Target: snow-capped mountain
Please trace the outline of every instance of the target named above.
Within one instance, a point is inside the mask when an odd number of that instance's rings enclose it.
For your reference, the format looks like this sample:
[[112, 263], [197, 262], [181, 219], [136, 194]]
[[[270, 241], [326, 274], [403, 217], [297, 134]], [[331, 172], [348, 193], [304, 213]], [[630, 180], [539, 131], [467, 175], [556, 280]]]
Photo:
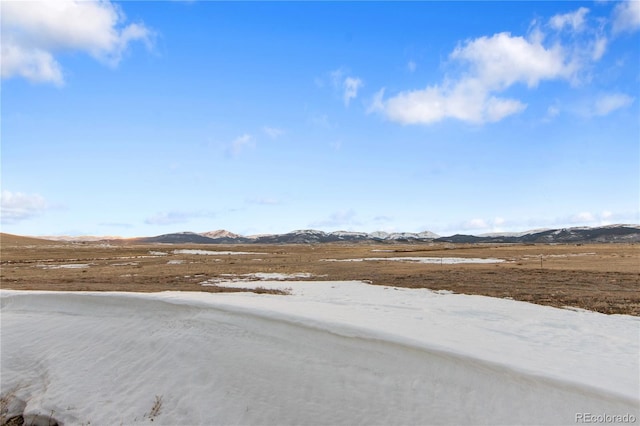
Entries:
[[236, 234], [226, 230], [217, 230], [213, 231], [201, 233], [198, 234], [209, 238], [217, 239], [215, 238], [237, 238], [242, 237], [238, 234]]
[[478, 236], [457, 234], [452, 236], [442, 237], [428, 231], [417, 233], [388, 233], [380, 231], [370, 233], [345, 231], [326, 232], [312, 229], [298, 230], [283, 234], [273, 234], [249, 236], [243, 236], [224, 230], [220, 230], [202, 233], [184, 232], [137, 239], [140, 243], [183, 243], [226, 244], [304, 244], [346, 242], [367, 242], [371, 243], [398, 242], [440, 242], [463, 243], [553, 243], [618, 242], [640, 242], [640, 225], [610, 225], [598, 227], [577, 227], [571, 228], [535, 230], [517, 233], [487, 234]]
[[456, 235], [448, 237], [443, 237], [433, 240], [439, 242], [466, 243], [584, 243], [629, 242], [640, 242], [640, 225], [607, 225], [609, 226], [591, 227], [578, 227], [529, 231], [523, 233], [476, 236], [468, 235]]

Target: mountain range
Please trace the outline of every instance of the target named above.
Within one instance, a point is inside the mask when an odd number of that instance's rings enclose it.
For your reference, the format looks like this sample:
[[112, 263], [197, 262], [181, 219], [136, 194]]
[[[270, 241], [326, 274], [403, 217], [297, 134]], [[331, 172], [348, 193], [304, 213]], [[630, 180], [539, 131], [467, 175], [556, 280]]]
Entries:
[[417, 233], [397, 233], [375, 232], [371, 233], [342, 231], [326, 232], [315, 230], [298, 230], [283, 234], [272, 234], [248, 236], [243, 236], [224, 230], [220, 230], [202, 233], [186, 232], [165, 234], [152, 237], [135, 238], [127, 241], [139, 243], [202, 244], [302, 244], [348, 242], [388, 243], [395, 242], [409, 243], [424, 242], [477, 243], [597, 243], [620, 242], [640, 242], [640, 225], [610, 225], [597, 227], [577, 227], [557, 229], [541, 229], [516, 233], [508, 233], [486, 234], [477, 236], [460, 234], [449, 236], [440, 236], [428, 231]]

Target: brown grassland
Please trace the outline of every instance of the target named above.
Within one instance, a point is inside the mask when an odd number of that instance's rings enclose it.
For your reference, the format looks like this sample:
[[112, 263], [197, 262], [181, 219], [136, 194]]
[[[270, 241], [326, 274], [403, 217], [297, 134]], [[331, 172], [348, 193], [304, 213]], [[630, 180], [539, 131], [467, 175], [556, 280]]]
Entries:
[[[640, 271], [639, 244], [533, 245], [481, 244], [346, 244], [284, 245], [135, 245], [125, 241], [114, 243], [73, 243], [52, 241], [0, 234], [0, 281], [2, 289], [35, 290], [155, 292], [168, 290], [179, 291], [231, 292], [243, 290], [201, 285], [203, 281], [230, 274], [238, 275], [262, 272], [291, 273], [311, 273], [309, 286], [316, 280], [366, 280], [374, 285], [432, 289], [505, 298], [559, 307], [570, 306], [611, 314], [627, 314], [640, 316]], [[431, 264], [376, 260], [357, 262], [331, 262], [323, 259], [351, 259], [370, 257], [468, 257], [505, 259], [501, 264]], [[221, 255], [173, 254], [177, 249], [188, 249], [255, 253]], [[151, 252], [164, 252], [168, 255], [155, 255]], [[59, 268], [71, 264], [76, 267]]]

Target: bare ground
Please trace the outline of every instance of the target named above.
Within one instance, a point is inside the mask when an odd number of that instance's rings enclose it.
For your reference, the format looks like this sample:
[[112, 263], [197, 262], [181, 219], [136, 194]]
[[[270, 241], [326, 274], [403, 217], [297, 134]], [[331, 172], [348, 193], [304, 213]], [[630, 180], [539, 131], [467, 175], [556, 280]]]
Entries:
[[[296, 273], [312, 273], [310, 280], [367, 280], [374, 285], [421, 288], [500, 297], [559, 307], [570, 306], [611, 314], [627, 314], [640, 316], [640, 245], [628, 244], [554, 245], [525, 245], [381, 244], [259, 245], [142, 245], [87, 243], [64, 243], [30, 239], [2, 234], [0, 241], [0, 282], [3, 289], [86, 291], [125, 291], [152, 292], [169, 290], [219, 292], [243, 291], [239, 289], [200, 285], [204, 280], [259, 272]], [[467, 257], [504, 259], [502, 264], [431, 264], [383, 261], [338, 262], [325, 259], [352, 259], [374, 257]], [[187, 249], [254, 253], [220, 255], [174, 254], [177, 249]]]

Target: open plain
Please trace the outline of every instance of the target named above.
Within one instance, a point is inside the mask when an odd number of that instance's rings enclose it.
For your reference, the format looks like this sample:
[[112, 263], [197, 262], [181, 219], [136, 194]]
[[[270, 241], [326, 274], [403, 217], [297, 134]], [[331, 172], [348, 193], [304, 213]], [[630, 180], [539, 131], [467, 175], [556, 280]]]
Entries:
[[[376, 286], [422, 288], [511, 299], [558, 307], [570, 306], [610, 314], [626, 314], [640, 316], [640, 267], [637, 244], [497, 245], [473, 244], [396, 244], [222, 245], [171, 245], [167, 244], [139, 245], [124, 241], [74, 243], [44, 240], [1, 234], [1, 283], [3, 289], [28, 290], [155, 292], [166, 291], [243, 292], [241, 285], [232, 288], [215, 285], [218, 281], [268, 279], [322, 281], [362, 280]], [[274, 290], [252, 286], [254, 292], [279, 292]]]
[[[132, 244], [126, 241], [76, 243], [41, 240], [2, 234], [0, 424], [255, 424], [349, 425], [356, 424], [573, 424], [593, 413], [605, 413], [608, 424], [638, 421], [638, 331], [640, 311], [636, 245], [627, 244], [567, 245], [362, 244], [224, 245]], [[627, 315], [608, 315], [584, 309]]]

